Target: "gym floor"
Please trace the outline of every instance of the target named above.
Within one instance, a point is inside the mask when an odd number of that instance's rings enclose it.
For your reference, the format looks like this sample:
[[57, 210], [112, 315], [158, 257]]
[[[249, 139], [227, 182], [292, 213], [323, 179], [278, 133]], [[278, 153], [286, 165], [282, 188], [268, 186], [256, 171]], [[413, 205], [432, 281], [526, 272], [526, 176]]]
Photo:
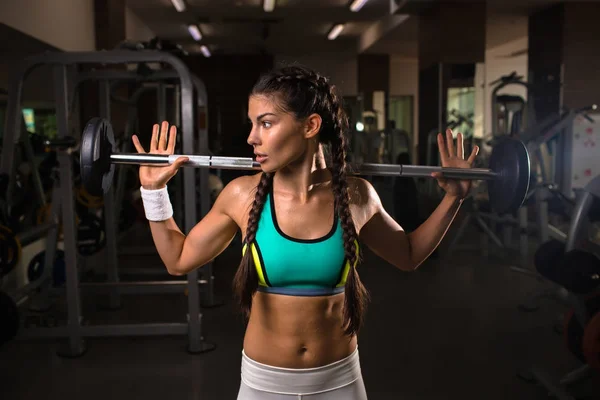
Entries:
[[[461, 250], [448, 257], [436, 257], [429, 260], [415, 273], [402, 273], [367, 251], [359, 272], [372, 297], [365, 326], [358, 338], [363, 376], [370, 400], [387, 399], [525, 399], [547, 399], [547, 393], [541, 386], [527, 383], [516, 376], [516, 371], [535, 363], [543, 367], [553, 378], [559, 378], [579, 364], [566, 350], [562, 338], [553, 328], [563, 309], [553, 300], [542, 301], [537, 312], [521, 312], [517, 306], [531, 292], [542, 288], [542, 284], [529, 277], [511, 271], [506, 261], [482, 258], [476, 250]], [[45, 400], [76, 398], [94, 400], [142, 398], [146, 400], [183, 399], [235, 399], [237, 394], [244, 325], [232, 302], [230, 283], [240, 258], [239, 241], [235, 241], [214, 263], [217, 296], [226, 302], [223, 306], [204, 310], [204, 333], [207, 340], [216, 343], [217, 350], [193, 356], [185, 352], [186, 337], [112, 338], [87, 339], [88, 352], [76, 360], [56, 356], [57, 340], [12, 341], [0, 348], [0, 385], [2, 398], [14, 400], [41, 398]], [[182, 294], [123, 297], [124, 308], [119, 311], [98, 311], [86, 296], [83, 315], [94, 322], [123, 322], [182, 321], [186, 311], [186, 299]], [[581, 393], [581, 399], [600, 398], [600, 382], [591, 379], [571, 389], [573, 393]], [[120, 265], [140, 266], [152, 263], [160, 268], [159, 259], [150, 257], [121, 258]], [[474, 233], [471, 243], [479, 244], [478, 235]]]

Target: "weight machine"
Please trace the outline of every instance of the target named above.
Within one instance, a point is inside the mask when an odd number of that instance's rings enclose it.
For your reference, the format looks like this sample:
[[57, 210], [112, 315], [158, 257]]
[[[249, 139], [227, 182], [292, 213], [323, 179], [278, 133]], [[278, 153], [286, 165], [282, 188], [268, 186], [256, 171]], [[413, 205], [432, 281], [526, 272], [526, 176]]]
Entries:
[[[534, 198], [535, 213], [537, 218], [535, 232], [541, 244], [553, 240], [564, 243], [567, 241], [567, 234], [549, 217], [552, 211], [557, 212], [564, 217], [572, 219], [572, 211], [575, 207], [575, 200], [573, 183], [573, 163], [577, 158], [573, 158], [573, 144], [577, 135], [575, 131], [576, 121], [580, 120], [592, 124], [596, 122], [587, 112], [597, 109], [595, 104], [577, 109], [564, 109], [560, 115], [547, 118], [538, 125], [522, 135], [532, 156], [532, 169], [537, 176], [537, 180], [532, 185], [532, 190], [528, 195]], [[552, 284], [550, 288], [530, 294], [520, 305], [523, 310], [533, 311], [539, 308], [538, 301], [545, 297], [553, 298], [564, 304], [566, 298], [566, 294], [563, 288]], [[539, 274], [527, 268], [510, 267], [514, 271], [537, 278], [540, 278]], [[576, 186], [582, 187], [587, 181], [579, 181]], [[550, 205], [557, 204], [556, 208]]]
[[[506, 135], [513, 136], [518, 135], [532, 126], [536, 125], [535, 110], [533, 106], [533, 97], [529, 96], [530, 86], [527, 82], [523, 81], [523, 76], [518, 76], [514, 70], [511, 74], [503, 76], [495, 81], [490, 83], [490, 86], [496, 85], [492, 91], [491, 98], [491, 105], [492, 137], [495, 138]], [[517, 95], [499, 95], [498, 92], [510, 85], [516, 85], [524, 87], [527, 93], [527, 99]]]
[[[108, 282], [79, 282], [78, 270], [77, 233], [75, 222], [72, 158], [68, 151], [58, 151], [59, 179], [55, 188], [56, 200], [52, 214], [54, 221], [47, 226], [36, 231], [36, 237], [41, 238], [46, 235], [45, 267], [50, 270], [56, 247], [58, 219], [61, 215], [64, 237], [64, 249], [66, 269], [66, 293], [68, 320], [65, 326], [44, 328], [30, 328], [22, 331], [19, 337], [67, 337], [66, 346], [58, 351], [61, 356], [74, 357], [82, 355], [86, 349], [83, 337], [128, 336], [144, 336], [177, 334], [188, 335], [188, 352], [199, 353], [215, 349], [215, 345], [205, 341], [202, 332], [202, 316], [200, 308], [199, 285], [207, 285], [211, 280], [199, 280], [197, 270], [189, 273], [186, 281], [148, 282], [131, 282], [119, 281], [116, 267], [117, 261], [115, 199], [112, 189], [104, 195], [104, 210], [106, 229], [108, 277]], [[156, 76], [179, 80], [181, 93], [180, 114], [181, 149], [208, 154], [208, 135], [206, 129], [199, 131], [196, 139], [194, 132], [194, 79], [183, 62], [172, 54], [156, 51], [138, 51], [116, 50], [103, 52], [48, 53], [29, 58], [24, 61], [11, 81], [4, 141], [0, 163], [0, 172], [12, 177], [14, 166], [14, 148], [21, 135], [20, 113], [23, 82], [34, 67], [50, 64], [53, 68], [57, 114], [58, 140], [68, 141], [70, 129], [69, 124], [71, 98], [78, 83], [85, 79], [100, 79], [100, 111], [103, 117], [110, 118], [110, 87], [107, 81], [118, 79], [111, 71], [97, 71], [89, 75], [76, 75], [74, 67], [85, 64], [121, 64], [160, 63], [170, 65], [173, 70], [156, 72]], [[83, 326], [82, 321], [79, 289], [109, 290], [112, 296], [111, 303], [118, 303], [118, 294], [133, 290], [139, 293], [152, 291], [165, 286], [170, 288], [187, 286], [188, 312], [186, 321], [179, 323], [154, 323]], [[196, 216], [196, 171], [199, 175], [201, 185], [208, 188], [208, 171], [187, 169], [182, 172], [183, 208], [181, 215], [183, 232], [189, 232], [200, 218], [208, 212], [210, 201], [208, 191], [200, 193], [200, 216]], [[206, 91], [197, 78], [196, 92], [206, 105]], [[133, 72], [129, 75], [119, 70], [122, 79], [140, 79]], [[36, 196], [43, 197], [43, 191]]]
[[[600, 200], [600, 174], [588, 183], [579, 191], [566, 238], [565, 253], [564, 258], [570, 252], [576, 251], [580, 247], [578, 243], [590, 243], [585, 240], [585, 229], [589, 221], [588, 217], [593, 204]], [[533, 366], [518, 375], [526, 380], [539, 383], [552, 395], [560, 400], [574, 400], [575, 398], [566, 391], [564, 386], [574, 383], [587, 377], [591, 369], [589, 364], [582, 360], [585, 364], [566, 375], [557, 383], [553, 381], [543, 368], [539, 366]], [[574, 327], [580, 329], [582, 333], [592, 317], [586, 294], [573, 292], [563, 288], [567, 292], [566, 300], [572, 308], [573, 315], [569, 324], [573, 323]], [[600, 246], [592, 246], [591, 251], [597, 253]], [[561, 268], [574, 268], [577, 266], [565, 264]]]

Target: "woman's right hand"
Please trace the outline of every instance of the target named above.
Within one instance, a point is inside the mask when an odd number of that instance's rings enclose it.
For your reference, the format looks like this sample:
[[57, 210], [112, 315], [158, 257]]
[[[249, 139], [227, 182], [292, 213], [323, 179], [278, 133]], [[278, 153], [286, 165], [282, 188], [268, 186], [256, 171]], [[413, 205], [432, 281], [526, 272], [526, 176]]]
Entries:
[[[178, 157], [175, 162], [169, 165], [140, 165], [139, 172], [140, 183], [144, 189], [152, 190], [153, 189], [160, 189], [166, 186], [167, 182], [176, 174], [181, 165], [190, 159], [187, 157]], [[168, 121], [163, 121], [161, 125], [155, 124], [153, 129], [149, 152], [146, 153], [137, 136], [133, 134], [132, 139], [136, 150], [141, 154], [174, 154], [177, 130], [176, 126], [169, 127]]]

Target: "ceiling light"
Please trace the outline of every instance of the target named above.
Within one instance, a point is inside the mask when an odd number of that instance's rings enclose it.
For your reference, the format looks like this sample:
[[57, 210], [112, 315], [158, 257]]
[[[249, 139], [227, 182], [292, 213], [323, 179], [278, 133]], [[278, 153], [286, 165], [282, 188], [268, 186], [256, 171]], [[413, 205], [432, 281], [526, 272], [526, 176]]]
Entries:
[[274, 10], [275, 6], [275, 0], [264, 0], [263, 7], [264, 11], [267, 12], [271, 12]]
[[200, 50], [205, 57], [210, 57], [211, 55], [210, 51], [207, 46], [203, 45], [200, 48]]
[[191, 25], [188, 25], [188, 31], [195, 41], [199, 41], [202, 39], [202, 35], [197, 25], [193, 24], [189, 24]]
[[350, 10], [353, 12], [358, 12], [365, 4], [368, 0], [354, 0], [350, 6]]
[[186, 6], [184, 0], [171, 0], [172, 3], [175, 8], [178, 12], [183, 12], [186, 8]]
[[344, 24], [338, 24], [334, 26], [328, 34], [328, 38], [329, 40], [333, 40], [337, 38], [337, 36], [341, 33], [344, 28]]

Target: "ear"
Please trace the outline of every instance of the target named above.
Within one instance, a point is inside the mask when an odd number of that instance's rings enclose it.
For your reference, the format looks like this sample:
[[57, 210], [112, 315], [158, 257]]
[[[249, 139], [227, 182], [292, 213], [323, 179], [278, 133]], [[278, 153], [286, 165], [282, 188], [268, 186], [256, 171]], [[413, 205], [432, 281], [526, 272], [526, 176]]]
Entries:
[[315, 137], [320, 131], [322, 123], [322, 117], [318, 114], [315, 113], [308, 116], [305, 121], [304, 128], [304, 135], [306, 139], [310, 139]]

